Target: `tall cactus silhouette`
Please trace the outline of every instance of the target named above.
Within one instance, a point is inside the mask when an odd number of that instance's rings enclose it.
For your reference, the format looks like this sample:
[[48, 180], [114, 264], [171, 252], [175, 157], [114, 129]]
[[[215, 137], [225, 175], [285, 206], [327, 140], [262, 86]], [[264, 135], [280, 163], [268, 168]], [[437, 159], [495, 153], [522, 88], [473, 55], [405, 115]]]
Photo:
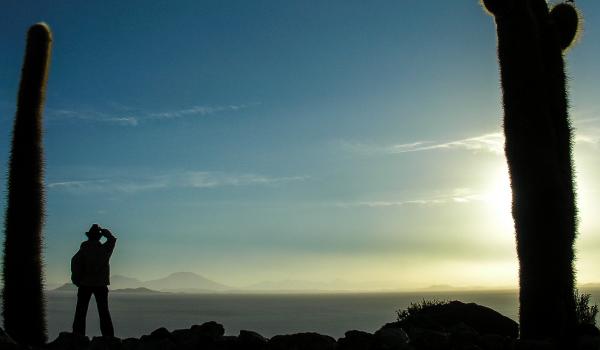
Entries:
[[498, 42], [498, 54], [503, 92], [505, 152], [510, 174], [513, 196], [512, 211], [515, 224], [517, 249], [520, 265], [520, 330], [522, 338], [552, 338], [569, 336], [576, 324], [574, 293], [575, 276], [573, 265], [577, 218], [571, 154], [571, 129], [569, 120], [563, 54], [575, 39], [580, 19], [574, 7], [566, 3], [557, 5], [550, 10], [545, 0], [482, 0], [485, 7], [495, 18]]
[[44, 218], [43, 153], [42, 132], [42, 115], [49, 64], [52, 37], [49, 27], [43, 23], [37, 23], [28, 30], [27, 43], [19, 91], [17, 110], [14, 123], [8, 182], [8, 200], [5, 218], [5, 232], [3, 278], [3, 313], [5, 330], [19, 343], [39, 346], [47, 341], [45, 313], [45, 302], [43, 293], [42, 230]]

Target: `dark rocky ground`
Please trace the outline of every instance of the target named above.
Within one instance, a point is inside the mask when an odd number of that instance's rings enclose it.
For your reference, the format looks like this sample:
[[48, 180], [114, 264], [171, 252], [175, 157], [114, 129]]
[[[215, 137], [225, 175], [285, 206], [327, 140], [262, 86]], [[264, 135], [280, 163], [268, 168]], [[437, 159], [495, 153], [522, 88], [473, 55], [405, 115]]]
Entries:
[[[284, 335], [278, 335], [268, 339], [255, 332], [243, 330], [236, 336], [227, 336], [223, 326], [215, 322], [209, 322], [189, 328], [170, 331], [162, 327], [147, 335], [138, 338], [123, 339], [104, 337], [95, 337], [91, 340], [87, 337], [65, 332], [42, 348], [50, 350], [487, 350], [534, 350], [569, 349], [580, 350], [600, 350], [600, 331], [594, 326], [582, 327], [577, 336], [565, 343], [559, 344], [550, 340], [542, 341], [524, 341], [517, 338], [519, 324], [487, 307], [454, 301], [443, 305], [439, 305], [400, 321], [387, 324], [374, 333], [370, 333], [354, 330], [346, 332], [344, 337], [337, 340], [329, 336], [315, 333], [303, 333]], [[17, 344], [4, 332], [0, 330], [0, 350], [38, 350]]]

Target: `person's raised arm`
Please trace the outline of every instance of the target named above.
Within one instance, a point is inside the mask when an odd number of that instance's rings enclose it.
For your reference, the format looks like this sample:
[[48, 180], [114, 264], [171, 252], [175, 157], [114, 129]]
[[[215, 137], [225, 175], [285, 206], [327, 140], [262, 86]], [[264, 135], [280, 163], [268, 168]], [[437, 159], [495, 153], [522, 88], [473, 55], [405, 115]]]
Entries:
[[107, 240], [103, 245], [109, 254], [109, 256], [112, 252], [115, 246], [117, 238], [107, 229], [103, 228], [102, 231], [103, 236], [106, 237]]

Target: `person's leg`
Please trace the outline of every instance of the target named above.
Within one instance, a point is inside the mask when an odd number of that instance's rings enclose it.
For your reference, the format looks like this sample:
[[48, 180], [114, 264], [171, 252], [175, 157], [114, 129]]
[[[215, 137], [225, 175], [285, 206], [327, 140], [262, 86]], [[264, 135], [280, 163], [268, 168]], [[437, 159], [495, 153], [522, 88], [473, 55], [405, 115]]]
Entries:
[[101, 332], [103, 336], [109, 336], [114, 337], [114, 330], [108, 306], [108, 287], [104, 286], [105, 287], [96, 287], [94, 293], [97, 305], [100, 320], [100, 324]]
[[85, 335], [86, 319], [88, 307], [92, 292], [91, 288], [83, 286], [78, 288], [76, 309], [75, 314], [73, 325], [73, 333], [83, 335]]

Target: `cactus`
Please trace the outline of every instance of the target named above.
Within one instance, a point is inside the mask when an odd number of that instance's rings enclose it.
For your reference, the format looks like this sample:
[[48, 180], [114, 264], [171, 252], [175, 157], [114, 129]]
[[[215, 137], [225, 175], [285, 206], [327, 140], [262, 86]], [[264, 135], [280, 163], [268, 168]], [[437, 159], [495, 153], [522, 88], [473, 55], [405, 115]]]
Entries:
[[499, 60], [503, 93], [505, 148], [513, 195], [512, 211], [515, 224], [519, 270], [520, 332], [521, 338], [537, 339], [544, 338], [564, 338], [573, 333], [576, 322], [574, 291], [575, 275], [573, 265], [577, 218], [571, 151], [572, 133], [568, 116], [568, 104], [563, 54], [576, 39], [580, 18], [572, 4], [561, 3], [550, 10], [545, 0], [482, 0], [485, 7], [495, 18], [497, 32]]
[[38, 23], [29, 28], [18, 98], [18, 104], [13, 129], [8, 182], [8, 200], [5, 217], [5, 230], [3, 280], [3, 313], [5, 330], [19, 343], [38, 346], [44, 344], [47, 339], [45, 312], [45, 302], [43, 292], [42, 229], [44, 218], [43, 153], [42, 132], [42, 116], [52, 39], [49, 27], [43, 23]]

